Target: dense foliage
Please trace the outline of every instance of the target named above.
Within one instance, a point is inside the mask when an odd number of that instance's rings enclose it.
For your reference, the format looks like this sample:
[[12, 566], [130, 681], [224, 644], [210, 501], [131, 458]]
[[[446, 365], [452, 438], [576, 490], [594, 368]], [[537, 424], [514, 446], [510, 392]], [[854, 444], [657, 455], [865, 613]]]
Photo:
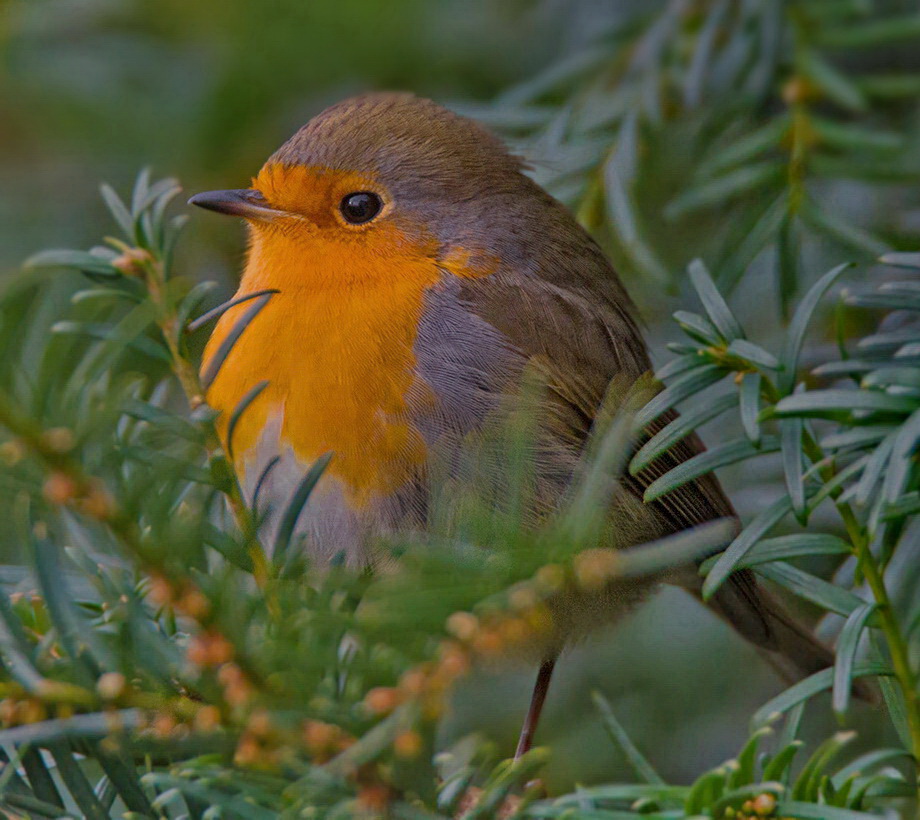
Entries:
[[[636, 286], [671, 282], [696, 253], [709, 260], [688, 265], [697, 310], [674, 314], [683, 337], [657, 375], [667, 386], [643, 407], [640, 393], [596, 433], [591, 460], [556, 515], [536, 530], [522, 524], [527, 494], [526, 423], [508, 433], [509, 504], [497, 509], [472, 486], [443, 499], [425, 543], [391, 544], [400, 570], [379, 576], [342, 567], [315, 571], [291, 535], [320, 470], [304, 476], [269, 552], [215, 435], [195, 357], [208, 326], [228, 305], [214, 306], [213, 286], [178, 273], [173, 250], [184, 216], [169, 215], [177, 184], [142, 174], [127, 201], [102, 188], [120, 235], [89, 251], [51, 251], [36, 255], [0, 294], [1, 504], [9, 524], [0, 611], [1, 806], [10, 816], [195, 817], [495, 816], [500, 809], [524, 817], [795, 817], [840, 820], [916, 809], [920, 724], [918, 546], [920, 402], [920, 254], [896, 207], [908, 195], [890, 185], [915, 180], [917, 78], [909, 69], [920, 26], [916, 13], [882, 14], [861, 2], [751, 3], [665, 3], [593, 33], [592, 44], [525, 84], [508, 90], [485, 115], [558, 159], [549, 182], [604, 239]], [[746, 567], [828, 614], [824, 631], [837, 647], [837, 665], [784, 691], [753, 714], [750, 738], [735, 758], [685, 786], [664, 782], [601, 696], [590, 705], [635, 773], [634, 782], [591, 786], [548, 799], [532, 784], [549, 752], [538, 748], [516, 764], [501, 761], [491, 743], [469, 737], [436, 754], [437, 729], [456, 681], [547, 628], [546, 599], [559, 590], [684, 564], [726, 546], [703, 566], [710, 595], [734, 568]], [[780, 474], [762, 478], [765, 499], [733, 541], [723, 523], [613, 556], [597, 547], [610, 477], [646, 464], [690, 432], [715, 420], [728, 435], [648, 488], [653, 497], [708, 471], [775, 457]], [[762, 272], [766, 249], [775, 257], [782, 333], [747, 330], [725, 298], [743, 304], [745, 272]], [[848, 728], [853, 678], [877, 680], [889, 739], [867, 750]], [[827, 691], [842, 729], [812, 748], [800, 749], [805, 711], [824, 708], [813, 696]], [[630, 432], [676, 405], [683, 414], [631, 456]], [[874, 190], [879, 206], [854, 216], [838, 209], [840, 184]], [[237, 326], [240, 334], [264, 302], [255, 298]], [[827, 256], [864, 263], [819, 269]], [[230, 430], [255, 396], [258, 388], [231, 415]]]

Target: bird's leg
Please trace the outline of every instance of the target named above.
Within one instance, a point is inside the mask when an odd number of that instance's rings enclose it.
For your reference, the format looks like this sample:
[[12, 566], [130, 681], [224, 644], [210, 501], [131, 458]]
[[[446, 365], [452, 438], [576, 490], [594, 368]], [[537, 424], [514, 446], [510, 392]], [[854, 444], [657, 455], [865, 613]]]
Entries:
[[533, 691], [529, 709], [522, 727], [515, 755], [515, 761], [521, 757], [530, 750], [532, 742], [548, 690], [556, 660], [555, 656], [545, 661], [540, 667]]

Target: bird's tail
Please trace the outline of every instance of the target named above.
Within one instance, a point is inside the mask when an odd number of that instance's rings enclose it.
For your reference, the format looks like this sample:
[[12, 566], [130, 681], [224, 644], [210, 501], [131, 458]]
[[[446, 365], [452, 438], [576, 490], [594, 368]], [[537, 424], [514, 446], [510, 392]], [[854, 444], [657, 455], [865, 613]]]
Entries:
[[[734, 573], [709, 600], [709, 605], [741, 635], [753, 644], [761, 654], [788, 683], [793, 683], [834, 665], [835, 657], [833, 651], [817, 639], [808, 628], [797, 620], [780, 601], [759, 585], [749, 570]], [[852, 691], [861, 699], [871, 703], [878, 702], [878, 691], [865, 680], [856, 679]]]

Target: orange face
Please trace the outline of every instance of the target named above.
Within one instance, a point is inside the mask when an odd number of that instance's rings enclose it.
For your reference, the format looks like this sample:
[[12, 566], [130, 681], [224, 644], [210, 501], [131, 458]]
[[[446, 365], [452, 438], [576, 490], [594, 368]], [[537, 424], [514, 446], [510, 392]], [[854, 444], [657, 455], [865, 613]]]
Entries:
[[[425, 393], [413, 374], [415, 359], [413, 348], [426, 290], [438, 282], [437, 244], [421, 232], [406, 233], [390, 216], [393, 207], [379, 185], [353, 174], [318, 169], [267, 165], [253, 185], [276, 215], [250, 219], [251, 243], [239, 294], [270, 288], [278, 291], [238, 341], [208, 393], [208, 401], [227, 419], [247, 391], [266, 378], [270, 384], [246, 412], [234, 432], [234, 451], [243, 470], [267, 423], [280, 419], [281, 439], [307, 464], [330, 450], [334, 454], [328, 473], [341, 478], [356, 506], [376, 494], [391, 492], [411, 477], [425, 459], [425, 445], [409, 419], [408, 393]], [[383, 204], [375, 218], [361, 225], [348, 224], [339, 209], [343, 199], [352, 192], [377, 192]], [[225, 312], [209, 342], [206, 361], [247, 306]]]
[[[253, 181], [253, 190], [259, 192], [276, 215], [266, 220], [250, 220], [254, 253], [265, 250], [267, 242], [277, 246], [275, 253], [285, 250], [301, 255], [306, 250], [315, 255], [314, 264], [297, 266], [299, 273], [307, 276], [306, 280], [288, 283], [302, 286], [327, 284], [340, 287], [359, 282], [371, 283], [380, 277], [391, 280], [409, 275], [421, 264], [428, 267], [434, 265], [439, 244], [418, 225], [408, 230], [394, 218], [394, 205], [388, 192], [376, 181], [352, 172], [268, 163]], [[375, 199], [379, 207], [368, 220], [359, 223], [349, 222], [345, 215], [349, 197], [362, 196]]]
[[[302, 217], [315, 227], [321, 229], [340, 228], [347, 235], [355, 236], [366, 233], [371, 227], [371, 222], [383, 220], [392, 208], [389, 192], [376, 181], [353, 172], [301, 166], [291, 166], [269, 162], [253, 180], [252, 187], [263, 195], [272, 208]], [[349, 195], [357, 192], [371, 192], [380, 198], [381, 207], [371, 219], [359, 224], [347, 221], [341, 210], [342, 201]]]

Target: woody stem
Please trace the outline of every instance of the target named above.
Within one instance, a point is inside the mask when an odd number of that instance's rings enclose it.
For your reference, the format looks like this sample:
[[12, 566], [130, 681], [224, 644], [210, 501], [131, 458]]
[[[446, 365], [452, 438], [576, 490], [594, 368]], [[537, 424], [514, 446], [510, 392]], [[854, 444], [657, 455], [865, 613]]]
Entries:
[[[912, 751], [915, 759], [920, 761], [920, 702], [917, 691], [917, 678], [911, 666], [903, 631], [894, 611], [884, 578], [884, 574], [870, 548], [870, 537], [866, 529], [859, 521], [850, 504], [840, 499], [844, 488], [837, 487], [829, 494], [836, 507], [849, 537], [852, 552], [877, 605], [881, 631], [884, 635], [894, 673], [905, 701]], [[816, 465], [826, 461], [826, 454], [810, 432], [806, 429], [803, 433], [803, 449], [810, 460]], [[764, 397], [774, 405], [781, 395], [775, 386], [765, 379], [764, 388]], [[835, 469], [831, 463], [818, 470], [822, 478], [826, 483], [835, 477]]]

